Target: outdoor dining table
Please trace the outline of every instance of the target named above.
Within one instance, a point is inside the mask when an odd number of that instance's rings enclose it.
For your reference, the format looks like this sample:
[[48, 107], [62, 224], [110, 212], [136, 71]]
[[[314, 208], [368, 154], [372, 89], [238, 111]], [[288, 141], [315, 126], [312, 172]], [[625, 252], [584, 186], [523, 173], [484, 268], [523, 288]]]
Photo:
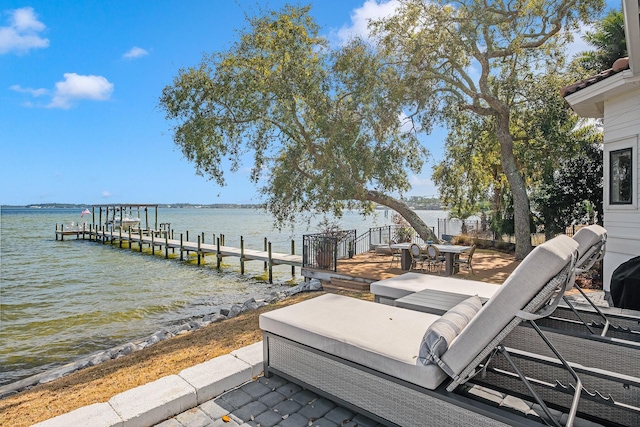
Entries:
[[[443, 244], [433, 244], [445, 257], [445, 275], [449, 276], [457, 272], [454, 263], [455, 259], [457, 259], [461, 253], [463, 253], [471, 249], [471, 246]], [[402, 270], [410, 270], [412, 262], [411, 255], [409, 251], [409, 248], [412, 243], [397, 243], [389, 245], [392, 248], [402, 250], [401, 267]]]

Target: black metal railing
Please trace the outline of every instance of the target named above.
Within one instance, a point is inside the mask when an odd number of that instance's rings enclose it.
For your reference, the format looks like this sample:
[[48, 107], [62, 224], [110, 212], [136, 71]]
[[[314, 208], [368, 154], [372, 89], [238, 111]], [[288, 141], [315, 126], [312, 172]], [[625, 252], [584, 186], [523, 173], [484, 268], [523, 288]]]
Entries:
[[303, 235], [303, 267], [337, 271], [337, 260], [354, 256], [356, 252], [356, 230], [341, 230], [334, 235], [318, 234]]
[[399, 236], [404, 236], [404, 241], [408, 240], [412, 242], [424, 245], [425, 241], [412, 229], [408, 230], [398, 225], [390, 225], [371, 228], [360, 236], [356, 235], [357, 230], [342, 230], [331, 236], [323, 233], [303, 235], [303, 267], [327, 270], [337, 271], [337, 260], [354, 257], [354, 255], [372, 251], [382, 245], [388, 245], [390, 241], [400, 241]]

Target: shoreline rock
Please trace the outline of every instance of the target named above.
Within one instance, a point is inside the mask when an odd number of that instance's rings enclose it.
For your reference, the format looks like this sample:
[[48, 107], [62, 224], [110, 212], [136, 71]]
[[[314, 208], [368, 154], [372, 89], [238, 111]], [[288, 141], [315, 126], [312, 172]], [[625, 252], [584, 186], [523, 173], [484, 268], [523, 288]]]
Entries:
[[254, 310], [283, 300], [290, 296], [303, 292], [322, 291], [321, 281], [313, 279], [282, 291], [273, 291], [269, 297], [263, 300], [257, 300], [253, 297], [240, 304], [234, 304], [228, 309], [221, 309], [217, 312], [187, 319], [184, 322], [156, 332], [152, 335], [123, 344], [85, 356], [77, 360], [8, 384], [0, 386], [0, 399], [29, 389], [36, 385], [50, 382], [85, 368], [98, 365], [107, 361], [120, 358], [175, 336], [200, 329], [211, 324], [235, 317], [245, 312]]

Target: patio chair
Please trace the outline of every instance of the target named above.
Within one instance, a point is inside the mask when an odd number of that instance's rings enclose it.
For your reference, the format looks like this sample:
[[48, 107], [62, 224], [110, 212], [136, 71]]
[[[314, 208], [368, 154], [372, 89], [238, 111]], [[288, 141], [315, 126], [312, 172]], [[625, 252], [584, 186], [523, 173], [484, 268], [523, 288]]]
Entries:
[[[260, 315], [260, 324], [263, 334], [265, 376], [278, 374], [350, 408], [354, 409], [386, 425], [412, 426], [421, 425], [477, 425], [488, 426], [521, 425], [572, 425], [582, 417], [594, 422], [605, 422], [612, 412], [614, 421], [622, 425], [634, 425], [640, 418], [637, 395], [640, 379], [603, 370], [593, 371], [587, 366], [574, 366], [562, 357], [551, 342], [544, 342], [553, 352], [553, 358], [508, 348], [502, 343], [523, 320], [531, 323], [534, 331], [544, 340], [545, 333], [535, 326], [535, 320], [552, 312], [572, 280], [577, 243], [566, 236], [560, 236], [535, 248], [483, 307], [477, 297], [471, 297], [441, 316], [329, 294]], [[489, 396], [503, 396], [512, 392], [519, 397], [526, 395], [531, 399], [524, 412], [504, 408], [505, 398], [498, 403], [477, 397], [482, 392], [475, 383], [481, 383], [490, 388]], [[576, 369], [585, 374], [619, 386], [609, 399], [601, 397], [599, 389], [582, 392], [582, 383]], [[540, 371], [529, 372], [518, 369], [523, 359], [550, 366]], [[522, 385], [514, 390], [493, 385], [496, 375]], [[492, 368], [492, 364], [499, 359], [509, 367]], [[626, 393], [624, 383], [631, 389], [631, 398]], [[555, 410], [565, 414], [559, 420]]]
[[401, 251], [400, 249], [396, 248], [392, 248], [392, 245], [396, 243], [394, 240], [389, 240], [389, 244], [388, 242], [390, 252], [392, 257], [390, 267], [394, 267], [393, 266], [396, 261], [400, 264], [402, 256]]
[[439, 269], [439, 273], [440, 275], [445, 265], [445, 257], [441, 255], [439, 249], [431, 244], [426, 247], [425, 251], [427, 256], [426, 261], [429, 269], [431, 270], [431, 268]]
[[411, 258], [411, 263], [410, 270], [415, 270], [420, 264], [420, 270], [424, 272], [424, 263], [427, 257], [423, 253], [419, 245], [413, 242], [409, 247], [409, 251]]
[[455, 260], [454, 261], [454, 265], [455, 265], [461, 268], [465, 268], [469, 271], [472, 276], [473, 274], [472, 259], [477, 245], [473, 245], [469, 251], [464, 258], [459, 258]]

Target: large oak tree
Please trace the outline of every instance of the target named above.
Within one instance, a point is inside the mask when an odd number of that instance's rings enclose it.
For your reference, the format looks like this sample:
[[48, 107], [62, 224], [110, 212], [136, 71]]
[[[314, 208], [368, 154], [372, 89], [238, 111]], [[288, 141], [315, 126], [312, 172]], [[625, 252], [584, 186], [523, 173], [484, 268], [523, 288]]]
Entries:
[[279, 12], [267, 11], [248, 20], [248, 28], [239, 32], [239, 38], [230, 49], [205, 56], [198, 66], [181, 70], [172, 83], [164, 88], [159, 102], [167, 118], [174, 123], [173, 138], [187, 159], [193, 162], [198, 173], [224, 186], [223, 160], [230, 161], [232, 171], [238, 169], [247, 153], [253, 155], [251, 179], [258, 185], [266, 209], [273, 214], [279, 226], [290, 222], [309, 212], [332, 213], [339, 217], [344, 208], [358, 208], [365, 214], [371, 213], [375, 204], [384, 205], [400, 213], [425, 240], [433, 237], [433, 233], [399, 196], [409, 189], [411, 174], [420, 172], [427, 154], [413, 131], [401, 131], [402, 98], [396, 96], [395, 69], [384, 66], [370, 45], [358, 40], [334, 50], [319, 33], [319, 28], [309, 13], [310, 8], [287, 6]]
[[448, 122], [465, 111], [491, 119], [495, 136], [499, 144], [500, 165], [509, 185], [513, 198], [517, 258], [524, 258], [531, 249], [530, 232], [530, 209], [527, 188], [514, 148], [513, 119], [512, 109], [528, 101], [520, 90], [522, 81], [533, 79], [555, 62], [563, 59], [563, 45], [581, 22], [588, 22], [602, 7], [602, 0], [516, 0], [510, 1], [492, 0], [399, 0], [400, 5], [395, 14], [374, 24], [373, 28], [389, 61], [396, 64], [398, 72], [403, 78], [406, 100], [414, 113], [409, 115], [428, 125], [435, 121]]

